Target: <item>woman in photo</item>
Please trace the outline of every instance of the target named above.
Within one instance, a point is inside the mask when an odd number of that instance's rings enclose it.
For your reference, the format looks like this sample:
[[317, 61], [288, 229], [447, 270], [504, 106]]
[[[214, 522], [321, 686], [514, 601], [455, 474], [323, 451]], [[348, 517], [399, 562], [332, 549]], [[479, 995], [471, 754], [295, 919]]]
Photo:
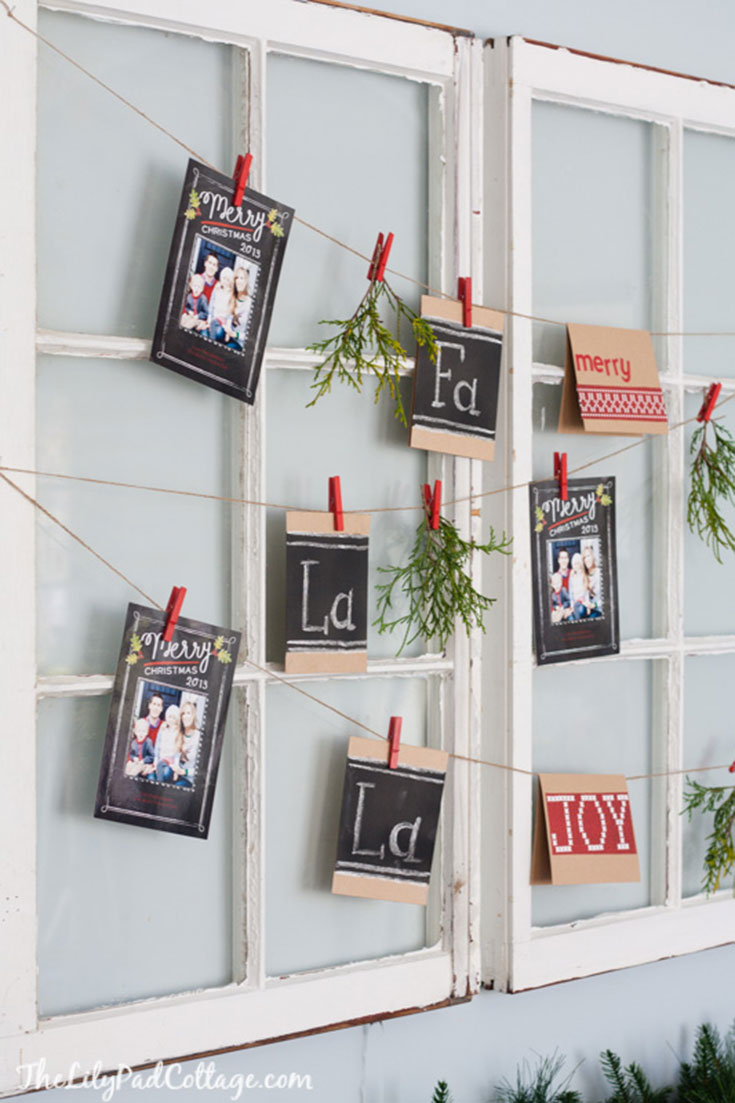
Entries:
[[582, 546], [583, 569], [585, 574], [589, 598], [588, 609], [588, 615], [596, 617], [601, 615], [602, 602], [601, 583], [601, 572], [596, 563], [594, 544], [587, 543]]
[[211, 339], [222, 342], [226, 339], [226, 331], [225, 327], [231, 313], [231, 303], [233, 296], [233, 282], [234, 274], [232, 268], [226, 267], [221, 270], [219, 281], [212, 292], [209, 304], [209, 322], [208, 331]]
[[250, 283], [250, 275], [248, 269], [242, 265], [237, 265], [234, 271], [233, 292], [230, 304], [230, 314], [225, 325], [226, 341], [227, 347], [237, 351], [243, 351], [247, 324], [252, 303], [249, 287]]
[[577, 620], [584, 618], [588, 615], [589, 596], [587, 586], [587, 579], [584, 569], [582, 555], [576, 552], [572, 558], [568, 582], [569, 588], [569, 597], [572, 605], [573, 613], [572, 619]]
[[196, 703], [187, 700], [181, 707], [180, 716], [181, 731], [180, 748], [175, 772], [177, 776], [177, 785], [184, 787], [192, 787], [193, 779], [196, 769], [200, 738]]
[[175, 782], [179, 777], [178, 761], [183, 738], [181, 723], [181, 711], [177, 706], [171, 705], [165, 712], [165, 722], [159, 730], [155, 748], [156, 779], [160, 782]]

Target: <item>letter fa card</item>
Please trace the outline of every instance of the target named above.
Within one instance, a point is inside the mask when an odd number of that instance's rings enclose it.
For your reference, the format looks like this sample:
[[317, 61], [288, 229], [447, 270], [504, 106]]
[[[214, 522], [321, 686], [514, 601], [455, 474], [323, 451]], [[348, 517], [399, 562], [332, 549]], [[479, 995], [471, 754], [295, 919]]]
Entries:
[[364, 672], [367, 668], [369, 515], [344, 514], [344, 531], [335, 531], [333, 513], [293, 511], [286, 514], [286, 642], [285, 673], [342, 672]]
[[462, 325], [463, 309], [461, 302], [423, 296], [421, 302], [421, 313], [431, 324], [437, 343], [436, 359], [432, 360], [425, 345], [417, 349], [410, 436], [410, 447], [490, 461], [494, 455], [503, 334], [503, 315], [489, 309], [473, 306], [471, 328]]
[[618, 653], [619, 638], [615, 528], [615, 478], [569, 479], [567, 501], [560, 499], [558, 479], [530, 484], [532, 555], [532, 579], [534, 594], [534, 627], [536, 658], [539, 665]]
[[[165, 614], [157, 609], [129, 604], [105, 737], [94, 813], [95, 817], [206, 839], [208, 833], [229, 700], [241, 633], [179, 616], [170, 642], [164, 641]], [[157, 875], [152, 868], [145, 873]]]
[[620, 775], [539, 774], [539, 799], [536, 811], [531, 872], [531, 884], [568, 884], [640, 881], [640, 872], [629, 797], [625, 777]]
[[448, 757], [446, 752], [400, 744], [397, 768], [391, 769], [388, 764], [388, 746], [368, 738], [352, 737], [349, 742], [336, 863], [331, 891], [337, 894], [426, 905]]
[[152, 361], [249, 404], [254, 402], [283, 257], [293, 218], [293, 209], [247, 188], [240, 206], [233, 206], [235, 181], [203, 164], [190, 159], [179, 204], [151, 352]]
[[567, 328], [567, 350], [558, 428], [559, 432], [585, 432], [624, 435], [662, 434], [668, 431], [667, 415], [650, 334], [644, 331], [571, 324]]

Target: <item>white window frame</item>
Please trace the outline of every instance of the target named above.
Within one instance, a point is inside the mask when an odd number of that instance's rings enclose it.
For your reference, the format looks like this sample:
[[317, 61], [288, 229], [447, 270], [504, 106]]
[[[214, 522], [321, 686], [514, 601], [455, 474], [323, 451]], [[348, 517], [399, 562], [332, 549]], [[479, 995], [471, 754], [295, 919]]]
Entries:
[[[503, 721], [495, 751], [508, 766], [532, 770], [532, 607], [528, 492], [524, 484], [532, 479], [532, 386], [539, 382], [561, 384], [561, 368], [532, 362], [532, 321], [517, 315], [532, 314], [532, 104], [538, 100], [651, 122], [654, 132], [655, 229], [653, 330], [675, 334], [683, 330], [683, 215], [682, 166], [684, 129], [735, 137], [735, 89], [515, 37], [486, 44], [486, 160], [497, 167], [486, 183], [487, 297], [518, 313], [509, 319], [505, 410], [506, 470], [491, 477], [520, 487], [493, 508], [514, 536], [514, 556], [506, 577], [508, 635], [505, 656], [509, 677], [495, 711]], [[488, 982], [513, 992], [733, 942], [735, 901], [727, 890], [713, 898], [682, 898], [682, 776], [674, 774], [652, 782], [651, 907], [542, 928], [532, 927], [530, 875], [533, 779], [523, 773], [505, 774], [487, 782], [484, 836], [507, 840], [497, 854], [485, 854], [484, 871], [490, 886], [503, 885], [506, 905], [497, 919], [489, 918], [483, 929], [483, 977]], [[685, 525], [685, 434], [679, 430], [646, 445], [657, 449], [654, 528], [657, 569], [653, 638], [623, 640], [620, 655], [592, 661], [622, 664], [639, 659], [655, 660], [652, 772], [683, 769], [683, 670], [686, 656], [735, 653], [735, 635], [692, 637], [683, 632], [683, 556]], [[672, 335], [655, 341], [670, 423], [683, 421], [685, 391], [700, 391], [710, 380], [683, 372], [683, 338]], [[735, 380], [723, 380], [723, 394], [735, 393]]]
[[[8, 486], [0, 482], [0, 507], [6, 539], [0, 543], [0, 607], [11, 630], [1, 635], [1, 675], [5, 720], [0, 746], [0, 766], [9, 780], [0, 812], [0, 970], [0, 1092], [16, 1092], [23, 1082], [17, 1067], [42, 1060], [50, 1078], [88, 1071], [98, 1062], [107, 1069], [234, 1047], [337, 1024], [440, 1004], [476, 992], [480, 983], [478, 904], [479, 862], [479, 777], [469, 762], [455, 760], [447, 780], [440, 848], [439, 902], [433, 922], [438, 942], [418, 952], [282, 978], [266, 978], [264, 963], [264, 742], [261, 731], [266, 688], [281, 668], [263, 674], [242, 663], [235, 672], [235, 685], [246, 688], [249, 723], [240, 714], [236, 774], [248, 780], [235, 794], [233, 834], [234, 868], [242, 871], [235, 887], [235, 981], [226, 987], [44, 1019], [37, 1011], [36, 941], [35, 712], [40, 698], [96, 696], [111, 691], [112, 675], [35, 677], [35, 511]], [[458, 273], [473, 275], [476, 301], [482, 297], [482, 149], [473, 136], [482, 132], [482, 45], [469, 35], [342, 7], [282, 0], [247, 5], [238, 0], [96, 0], [57, 0], [44, 6], [113, 23], [157, 28], [240, 46], [233, 79], [245, 104], [235, 145], [254, 154], [253, 185], [265, 189], [265, 72], [270, 51], [402, 76], [430, 84], [430, 283], [452, 292]], [[0, 231], [0, 271], [9, 286], [31, 288], [35, 279], [35, 174], [36, 40], [5, 17], [0, 18], [0, 98], [14, 109], [0, 114], [0, 146], [11, 160], [0, 181], [4, 210], [14, 212]], [[26, 292], [0, 301], [3, 401], [0, 405], [0, 461], [15, 467], [34, 468], [35, 354], [146, 359], [149, 344], [137, 339], [36, 331], [34, 299]], [[368, 662], [368, 676], [423, 676], [440, 686], [430, 741], [466, 757], [480, 755], [480, 654], [478, 634], [458, 634], [450, 655]], [[242, 510], [233, 579], [234, 621], [244, 629], [243, 650], [265, 667], [264, 511], [251, 506]], [[263, 387], [253, 408], [237, 408], [239, 489], [245, 499], [264, 500], [265, 391]], [[466, 498], [480, 491], [482, 471], [477, 461], [431, 459], [432, 474], [445, 477], [448, 496]], [[269, 348], [265, 366], [301, 370], [316, 361], [302, 350]], [[469, 500], [455, 510], [462, 531], [480, 534], [479, 512]], [[37, 24], [36, 0], [18, 0], [13, 13], [32, 28]], [[36, 490], [32, 476], [14, 476], [30, 495]]]

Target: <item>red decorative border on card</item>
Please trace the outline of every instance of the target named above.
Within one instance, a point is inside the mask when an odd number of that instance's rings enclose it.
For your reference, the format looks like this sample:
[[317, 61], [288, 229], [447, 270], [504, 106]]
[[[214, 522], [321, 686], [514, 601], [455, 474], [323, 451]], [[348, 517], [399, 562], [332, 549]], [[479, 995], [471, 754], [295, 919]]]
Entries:
[[643, 420], [665, 422], [667, 418], [663, 396], [660, 388], [636, 387], [604, 387], [578, 383], [577, 388], [582, 419], [613, 419], [637, 421]]

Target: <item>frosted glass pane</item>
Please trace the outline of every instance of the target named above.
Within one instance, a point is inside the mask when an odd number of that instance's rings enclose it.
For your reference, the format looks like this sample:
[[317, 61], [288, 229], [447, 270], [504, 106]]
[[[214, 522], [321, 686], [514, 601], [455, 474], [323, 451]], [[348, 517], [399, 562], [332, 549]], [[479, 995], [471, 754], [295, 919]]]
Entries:
[[[562, 321], [633, 328], [651, 328], [652, 254], [652, 141], [650, 124], [552, 104], [536, 102], [533, 106], [533, 313]], [[537, 324], [533, 359], [548, 363], [564, 364], [565, 327]]]
[[[62, 330], [144, 336], [152, 335], [181, 187], [189, 153], [43, 45], [39, 45], [38, 178], [38, 310], [40, 326]], [[233, 95], [230, 47], [145, 28], [114, 26], [73, 15], [40, 11], [41, 33], [222, 171], [232, 171], [233, 153], [230, 144]]]
[[[230, 494], [229, 399], [146, 362], [41, 357], [39, 361], [37, 457], [39, 470], [226, 495]], [[158, 602], [165, 604], [173, 584], [187, 586], [185, 615], [213, 623], [229, 624], [230, 505], [185, 497], [42, 478], [37, 483], [37, 498], [53, 513]], [[118, 657], [125, 608], [130, 600], [145, 600], [45, 518], [40, 518], [37, 545], [39, 589], [38, 626], [39, 671], [43, 674], [111, 672]]]
[[78, 700], [44, 700], [39, 707], [38, 777], [39, 1011], [45, 1016], [231, 982], [232, 976], [231, 947], [232, 908], [230, 762], [229, 738], [225, 743], [209, 838], [205, 841], [93, 819], [94, 798], [110, 700], [106, 697]]
[[[266, 866], [266, 949], [267, 973], [277, 975], [414, 950], [426, 944], [426, 913], [422, 906], [331, 895], [331, 891], [349, 735], [366, 733], [284, 686], [268, 687], [266, 762], [267, 779]], [[427, 685], [422, 678], [307, 683], [307, 690], [378, 731], [387, 731], [390, 715], [403, 715], [402, 742], [425, 745]], [[438, 845], [432, 877], [437, 877]]]
[[[653, 662], [605, 662], [583, 665], [573, 664], [536, 668], [533, 675], [533, 769], [540, 772], [561, 773], [643, 774], [651, 771], [651, 734]], [[642, 907], [650, 904], [650, 857], [651, 781], [645, 780], [629, 782], [630, 800], [642, 879], [636, 883], [533, 887], [532, 922], [539, 927], [587, 918], [600, 914]]]
[[[732, 729], [732, 686], [735, 681], [735, 655], [689, 657], [685, 660], [683, 768], [694, 768], [717, 764], [729, 764], [734, 756]], [[682, 863], [682, 892], [686, 898], [703, 892], [704, 857], [707, 847], [706, 836], [711, 832], [713, 815], [695, 812], [690, 824], [687, 816], [683, 816]], [[733, 778], [726, 770], [712, 770], [692, 776], [702, 785], [731, 786]], [[721, 887], [732, 888], [732, 878]]]
[[[684, 628], [688, 635], [735, 634], [735, 554], [726, 550], [722, 554], [722, 564], [718, 563], [713, 553], [699, 537], [691, 532], [685, 523], [684, 530]], [[716, 415], [735, 436], [735, 399], [723, 405]], [[685, 427], [685, 464], [686, 468], [685, 495], [689, 495], [691, 459], [689, 449], [692, 434], [698, 426], [692, 424]], [[686, 395], [684, 418], [694, 417], [702, 406], [703, 392]], [[731, 530], [735, 530], [735, 508], [725, 505], [722, 511]]]
[[[730, 259], [735, 248], [735, 225], [732, 218], [732, 197], [735, 186], [735, 139], [686, 130], [684, 142], [684, 248], [683, 280], [684, 300], [684, 329], [698, 331], [735, 331], [735, 277]], [[700, 373], [712, 379], [735, 376], [735, 337], [718, 337], [691, 337], [684, 340], [685, 372]]]
[[[663, 461], [663, 444], [649, 438], [634, 448], [570, 477], [616, 476], [616, 539], [618, 564], [620, 631], [622, 639], [649, 637], [653, 634], [654, 614], [654, 567], [652, 546], [654, 505], [652, 491], [655, 465]], [[556, 432], [562, 387], [536, 383], [534, 387], [533, 426], [533, 479], [551, 478], [553, 471], [553, 453], [567, 450], [569, 470], [630, 444], [631, 438], [596, 434], [561, 435]]]
[[[408, 431], [393, 418], [390, 406], [344, 388], [337, 388], [311, 409], [304, 409], [312, 397], [309, 372], [276, 369], [267, 371], [267, 431], [268, 500], [301, 509], [327, 509], [328, 478], [340, 474], [344, 508], [356, 510], [416, 502], [417, 510], [373, 514], [370, 533], [368, 622], [376, 618], [376, 581], [384, 581], [376, 568], [404, 564], [420, 519], [420, 486], [426, 479], [426, 452], [407, 447]], [[268, 510], [267, 537], [268, 655], [272, 661], [283, 662], [285, 643], [285, 511]], [[372, 626], [368, 634], [368, 652], [370, 659], [395, 655], [402, 639], [401, 632], [381, 635]], [[402, 654], [419, 654], [425, 645], [419, 640]], [[410, 401], [410, 380], [404, 380], [404, 401]], [[397, 600], [393, 609], [403, 610]]]
[[[415, 279], [426, 281], [428, 198], [427, 169], [428, 159], [427, 86], [406, 80], [293, 57], [271, 56], [268, 62], [267, 101], [267, 192], [294, 207], [298, 216], [369, 256], [379, 231], [396, 233], [389, 265]], [[350, 317], [366, 288], [366, 263], [296, 222], [289, 240], [269, 338], [269, 344], [302, 347], [322, 337], [319, 319]], [[416, 286], [391, 276], [394, 289], [416, 309], [420, 292]]]

